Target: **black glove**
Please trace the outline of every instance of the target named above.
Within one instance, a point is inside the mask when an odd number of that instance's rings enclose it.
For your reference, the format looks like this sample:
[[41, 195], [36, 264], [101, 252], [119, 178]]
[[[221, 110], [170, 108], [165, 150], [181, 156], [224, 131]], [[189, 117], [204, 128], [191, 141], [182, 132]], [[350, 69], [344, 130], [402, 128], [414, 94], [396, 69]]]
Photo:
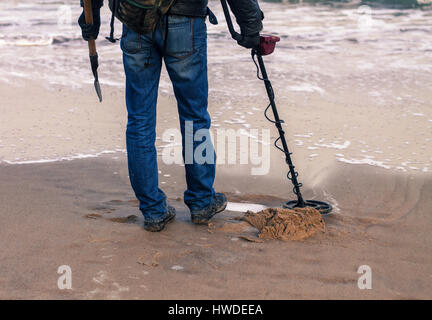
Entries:
[[92, 8], [93, 16], [93, 24], [86, 24], [84, 10], [83, 12], [80, 16], [78, 20], [78, 23], [81, 28], [82, 32], [82, 36], [84, 40], [89, 41], [91, 37], [92, 38], [96, 40], [98, 36], [100, 28], [101, 23], [100, 14], [100, 7], [97, 6]]
[[258, 49], [260, 44], [260, 36], [258, 32], [257, 34], [245, 36], [242, 36], [242, 39], [241, 39], [237, 41], [239, 45], [244, 47], [248, 49]]

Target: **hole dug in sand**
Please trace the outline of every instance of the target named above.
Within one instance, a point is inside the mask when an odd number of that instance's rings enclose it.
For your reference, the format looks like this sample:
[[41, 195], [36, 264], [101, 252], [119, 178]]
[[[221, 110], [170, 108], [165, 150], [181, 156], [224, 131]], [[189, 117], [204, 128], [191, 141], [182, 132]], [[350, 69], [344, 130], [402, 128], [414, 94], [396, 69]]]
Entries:
[[319, 211], [313, 208], [295, 208], [294, 210], [279, 208], [271, 208], [255, 213], [250, 211], [246, 212], [242, 219], [260, 231], [259, 232], [258, 237], [262, 239], [277, 239], [285, 241], [294, 240], [302, 240], [310, 237], [318, 232], [325, 232], [325, 224]]

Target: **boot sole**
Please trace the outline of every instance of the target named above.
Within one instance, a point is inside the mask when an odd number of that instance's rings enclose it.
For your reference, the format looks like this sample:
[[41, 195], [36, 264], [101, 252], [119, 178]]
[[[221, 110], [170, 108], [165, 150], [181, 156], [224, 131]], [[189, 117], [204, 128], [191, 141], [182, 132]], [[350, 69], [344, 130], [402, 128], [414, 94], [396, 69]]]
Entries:
[[191, 219], [194, 224], [201, 225], [208, 225], [209, 221], [217, 214], [225, 210], [227, 206], [227, 202], [226, 202], [223, 207], [222, 207], [215, 212], [210, 218], [192, 217], [192, 219]]
[[164, 221], [164, 223], [158, 226], [144, 227], [145, 230], [151, 232], [159, 232], [161, 231], [165, 228], [167, 224], [171, 223], [175, 219], [176, 215], [173, 215], [172, 217]]

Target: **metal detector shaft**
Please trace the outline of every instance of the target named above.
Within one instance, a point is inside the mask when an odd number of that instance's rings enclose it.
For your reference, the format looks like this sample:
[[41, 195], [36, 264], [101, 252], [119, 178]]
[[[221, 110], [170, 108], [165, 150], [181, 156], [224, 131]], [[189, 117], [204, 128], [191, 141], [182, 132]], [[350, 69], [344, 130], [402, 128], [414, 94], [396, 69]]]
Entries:
[[296, 171], [291, 159], [291, 154], [289, 151], [285, 136], [285, 132], [283, 131], [282, 126], [283, 120], [280, 119], [274, 99], [274, 92], [270, 81], [268, 77], [264, 62], [261, 54], [257, 51], [255, 51], [258, 61], [259, 65], [265, 85], [268, 97], [270, 101], [271, 106], [274, 117], [274, 123], [278, 130], [284, 153], [285, 153], [286, 161], [289, 167], [291, 177], [295, 192], [298, 198], [298, 207], [304, 207], [305, 205], [300, 189], [300, 184], [298, 183]]
[[221, 4], [224, 12], [225, 17], [228, 27], [230, 33], [233, 39], [237, 41], [242, 39], [242, 38], [241, 34], [237, 33], [234, 28], [233, 23], [231, 18], [226, 0], [221, 0]]

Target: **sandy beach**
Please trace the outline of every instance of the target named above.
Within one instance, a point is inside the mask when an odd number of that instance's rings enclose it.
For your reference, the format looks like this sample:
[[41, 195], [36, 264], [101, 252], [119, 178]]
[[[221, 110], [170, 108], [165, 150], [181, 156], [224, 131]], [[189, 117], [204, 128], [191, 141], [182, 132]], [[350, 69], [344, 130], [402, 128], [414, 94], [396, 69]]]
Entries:
[[[223, 20], [209, 32], [210, 110], [214, 133], [219, 129], [231, 129], [260, 145], [260, 150], [269, 150], [268, 173], [256, 175], [252, 169], [266, 164], [239, 163], [240, 153], [234, 164], [222, 163], [217, 164], [216, 191], [227, 193], [231, 209], [217, 215], [210, 227], [193, 225], [182, 198], [185, 187], [184, 168], [181, 164], [166, 164], [162, 158], [166, 147], [176, 150], [181, 146], [166, 139], [166, 132], [178, 128], [177, 106], [166, 73], [162, 76], [158, 107], [157, 141], [160, 185], [177, 211], [177, 219], [161, 233], [149, 233], [142, 229], [143, 219], [129, 182], [125, 145], [126, 113], [120, 50], [100, 44], [103, 103], [98, 103], [92, 84], [85, 48], [76, 29], [70, 30], [71, 40], [64, 43], [54, 42], [48, 45], [16, 46], [27, 63], [14, 66], [11, 49], [0, 42], [1, 63], [0, 90], [0, 241], [4, 244], [0, 254], [0, 299], [432, 299], [432, 283], [432, 67], [431, 26], [424, 24], [430, 12], [404, 11], [412, 20], [389, 10], [376, 11], [377, 32], [359, 33], [346, 12], [344, 18], [327, 8], [283, 7], [288, 13], [298, 10], [312, 18], [303, 22], [292, 20], [283, 26], [279, 4], [265, 3], [267, 30], [277, 32], [283, 38], [275, 54], [266, 58], [289, 144], [306, 198], [325, 200], [332, 204], [333, 212], [324, 218], [327, 230], [303, 241], [247, 241], [243, 237], [257, 235], [254, 228], [240, 228], [238, 219], [244, 212], [233, 210], [251, 205], [277, 207], [293, 197], [283, 156], [271, 144], [277, 133], [263, 115], [267, 102], [262, 83], [256, 79], [255, 68], [248, 53], [235, 45], [227, 36]], [[368, 265], [372, 272], [372, 290], [360, 290], [358, 267]], [[72, 272], [72, 289], [60, 290], [58, 267], [68, 265]], [[42, 58], [69, 51], [71, 56], [60, 64], [67, 76], [60, 72], [57, 64], [43, 63]], [[264, 129], [270, 129], [271, 142], [264, 141]], [[221, 17], [220, 9], [216, 4], [214, 11]], [[227, 45], [231, 55], [224, 55]]]

